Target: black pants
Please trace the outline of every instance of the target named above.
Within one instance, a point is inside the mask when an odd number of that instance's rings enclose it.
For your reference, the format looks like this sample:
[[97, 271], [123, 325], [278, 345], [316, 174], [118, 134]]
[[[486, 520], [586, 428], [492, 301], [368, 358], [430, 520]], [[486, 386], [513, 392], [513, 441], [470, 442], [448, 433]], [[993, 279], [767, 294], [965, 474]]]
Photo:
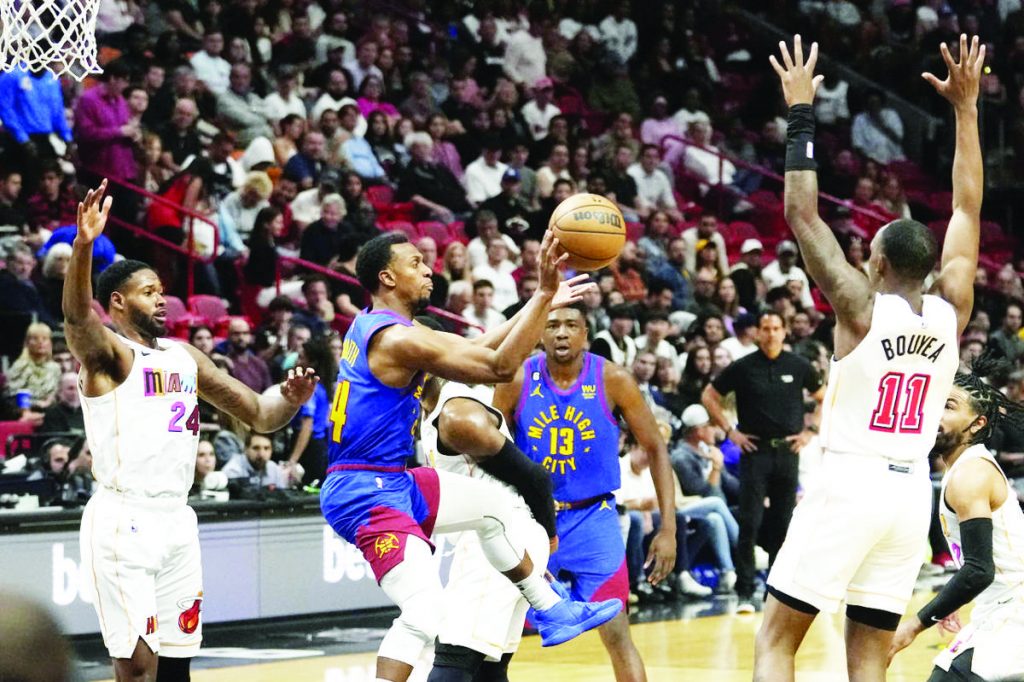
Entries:
[[[795, 508], [799, 458], [785, 441], [769, 443], [769, 439], [760, 439], [759, 449], [751, 453], [744, 453], [740, 459], [740, 482], [738, 522], [739, 526], [738, 546], [735, 558], [737, 577], [736, 592], [742, 598], [750, 598], [753, 594], [755, 583], [754, 547], [759, 544], [767, 551], [772, 562], [782, 544]], [[767, 496], [771, 505], [766, 510], [764, 502]]]
[[936, 666], [927, 682], [985, 682], [981, 677], [971, 671], [974, 649], [972, 648], [966, 651], [955, 658], [950, 667], [949, 671], [945, 671]]

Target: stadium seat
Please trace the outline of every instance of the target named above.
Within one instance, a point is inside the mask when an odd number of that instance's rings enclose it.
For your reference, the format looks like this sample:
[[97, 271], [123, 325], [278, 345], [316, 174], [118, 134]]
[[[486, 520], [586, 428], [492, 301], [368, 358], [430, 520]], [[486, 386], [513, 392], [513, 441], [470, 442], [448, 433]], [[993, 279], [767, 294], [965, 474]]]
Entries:
[[374, 185], [366, 188], [366, 195], [371, 204], [379, 211], [383, 207], [387, 207], [393, 203], [393, 199], [394, 193], [391, 187], [384, 185]]
[[645, 231], [645, 225], [640, 222], [626, 222], [626, 236], [629, 241], [636, 241], [644, 235]]
[[449, 224], [447, 227], [450, 237], [449, 243], [452, 241], [458, 241], [466, 245], [470, 240], [465, 230], [465, 224], [460, 221], [456, 221]]
[[416, 228], [422, 237], [432, 237], [438, 246], [439, 251], [451, 241], [452, 237], [447, 226], [439, 221], [422, 221], [416, 224]]
[[34, 427], [30, 422], [16, 421], [0, 421], [0, 455], [7, 456], [9, 441], [14, 437], [21, 434], [30, 434], [34, 432]]
[[196, 319], [196, 322], [203, 322], [215, 330], [229, 318], [227, 305], [219, 296], [201, 295], [193, 295], [188, 302], [188, 309]]
[[748, 239], [755, 239], [762, 240], [762, 235], [752, 223], [744, 221], [734, 221], [720, 228], [726, 243], [728, 253], [738, 253], [744, 241]]
[[403, 220], [391, 220], [384, 223], [383, 226], [384, 231], [401, 231], [406, 233], [410, 240], [414, 241], [421, 236], [416, 226], [411, 222]]
[[183, 301], [178, 297], [171, 295], [164, 295], [167, 308], [167, 325], [170, 332], [173, 336], [181, 338], [188, 338], [189, 329], [194, 323], [195, 319], [193, 315], [189, 313]]

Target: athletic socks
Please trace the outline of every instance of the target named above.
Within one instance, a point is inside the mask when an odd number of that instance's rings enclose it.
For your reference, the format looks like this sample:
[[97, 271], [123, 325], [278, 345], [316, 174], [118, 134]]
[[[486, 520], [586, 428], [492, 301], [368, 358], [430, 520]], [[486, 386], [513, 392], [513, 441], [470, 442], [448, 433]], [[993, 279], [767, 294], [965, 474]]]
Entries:
[[549, 609], [557, 604], [561, 601], [561, 597], [553, 590], [550, 584], [545, 578], [540, 575], [532, 575], [515, 584], [525, 598], [536, 611], [544, 611]]

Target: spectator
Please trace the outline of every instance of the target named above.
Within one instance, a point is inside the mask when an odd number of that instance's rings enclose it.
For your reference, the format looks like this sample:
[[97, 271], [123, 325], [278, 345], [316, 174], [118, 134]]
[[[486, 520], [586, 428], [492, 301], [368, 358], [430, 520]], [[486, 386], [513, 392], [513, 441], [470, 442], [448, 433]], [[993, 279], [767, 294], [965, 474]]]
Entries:
[[356, 270], [356, 262], [361, 242], [360, 238], [350, 236], [342, 240], [337, 256], [332, 268], [336, 272], [349, 278], [348, 280], [332, 280], [330, 287], [330, 297], [334, 302], [335, 312], [345, 317], [353, 318], [371, 305], [371, 298], [367, 292], [358, 282], [358, 276]]
[[237, 134], [238, 141], [244, 147], [259, 137], [274, 139], [273, 131], [267, 121], [263, 100], [252, 89], [252, 68], [244, 63], [239, 63], [230, 68], [229, 87], [218, 94], [216, 107], [218, 117], [229, 130]]
[[534, 97], [524, 105], [521, 111], [521, 115], [528, 126], [531, 137], [535, 142], [543, 139], [548, 136], [550, 122], [556, 116], [561, 115], [561, 110], [553, 104], [552, 99], [554, 88], [553, 81], [545, 76], [535, 82], [533, 90]]
[[492, 239], [500, 237], [505, 242], [511, 259], [517, 259], [520, 255], [520, 248], [510, 236], [500, 232], [497, 218], [492, 212], [481, 210], [476, 213], [474, 220], [474, 225], [477, 236], [471, 239], [467, 247], [469, 265], [472, 270], [488, 261], [488, 245]]
[[301, 291], [304, 299], [304, 307], [296, 310], [292, 320], [293, 325], [303, 325], [310, 329], [314, 336], [320, 336], [326, 333], [330, 323], [334, 318], [335, 310], [329, 294], [329, 288], [325, 279], [319, 275], [313, 275], [303, 282]]
[[358, 90], [366, 77], [373, 76], [383, 81], [383, 74], [376, 64], [379, 54], [379, 44], [372, 40], [363, 40], [357, 46], [355, 59], [343, 64], [352, 77], [352, 86]]
[[43, 322], [55, 327], [59, 324], [59, 318], [51, 317], [39, 291], [31, 277], [36, 266], [36, 260], [30, 248], [22, 243], [18, 243], [8, 251], [6, 268], [0, 271], [0, 289], [4, 292], [0, 299], [0, 311], [36, 315]]
[[709, 267], [702, 267], [693, 275], [693, 299], [685, 309], [699, 318], [716, 310], [714, 302], [718, 279], [717, 271]]
[[587, 100], [588, 105], [594, 110], [605, 113], [620, 112], [631, 114], [631, 121], [641, 114], [640, 99], [631, 79], [628, 65], [616, 63], [614, 59], [605, 58], [604, 70], [608, 77], [596, 79], [590, 88]]
[[[290, 209], [293, 221], [301, 231], [308, 225], [320, 219], [323, 199], [328, 195], [339, 193], [341, 185], [341, 176], [338, 171], [327, 166], [323, 171], [318, 186], [298, 192], [288, 205]], [[298, 184], [295, 180], [282, 176], [279, 181], [279, 188], [287, 183], [291, 186], [297, 188]]]
[[268, 175], [261, 171], [253, 171], [248, 174], [242, 187], [230, 193], [220, 205], [219, 218], [221, 233], [221, 244], [228, 252], [229, 257], [234, 258], [246, 252], [244, 244], [252, 233], [256, 218], [260, 211], [269, 206], [269, 198], [274, 187]]
[[280, 124], [283, 133], [283, 119], [290, 115], [298, 116], [304, 121], [308, 116], [306, 106], [299, 95], [298, 90], [299, 85], [298, 74], [295, 68], [289, 64], [284, 64], [277, 71], [276, 87], [275, 92], [269, 94], [264, 100], [265, 113], [268, 123], [276, 129]]
[[62, 225], [72, 224], [76, 222], [78, 201], [71, 187], [64, 184], [64, 174], [58, 162], [50, 160], [41, 164], [41, 175], [38, 191], [28, 197], [27, 204], [28, 223], [30, 231], [46, 230], [51, 232]]
[[9, 169], [0, 172], [0, 225], [7, 225], [16, 227], [22, 232], [28, 224], [28, 214], [24, 203], [21, 199], [23, 184], [22, 173]]
[[252, 335], [249, 322], [243, 318], [232, 318], [228, 326], [228, 337], [225, 355], [232, 363], [230, 374], [257, 393], [261, 393], [271, 385], [269, 370], [265, 362], [252, 351]]
[[411, 156], [410, 163], [401, 176], [395, 198], [399, 201], [410, 201], [414, 203], [420, 216], [448, 223], [454, 222], [457, 214], [463, 214], [470, 208], [465, 195], [465, 191], [449, 170], [432, 161], [432, 151], [433, 143], [429, 134], [420, 132], [408, 134], [403, 142]]
[[650, 116], [642, 122], [640, 130], [640, 140], [645, 145], [654, 145], [660, 150], [662, 146], [675, 147], [679, 145], [680, 141], [665, 138], [682, 138], [685, 129], [681, 129], [675, 119], [669, 115], [667, 98], [663, 94], [659, 94], [654, 97], [651, 107]]
[[[499, 139], [493, 135], [486, 135], [482, 142], [482, 154], [467, 166], [464, 180], [467, 191], [467, 199], [472, 205], [477, 206], [502, 192], [502, 181], [508, 166], [500, 161], [501, 145]], [[499, 221], [503, 226], [506, 221]]]
[[182, 164], [190, 157], [194, 157], [202, 152], [202, 144], [196, 126], [199, 116], [199, 112], [195, 101], [190, 98], [184, 97], [176, 100], [170, 119], [160, 130], [160, 139], [163, 150], [161, 161], [164, 166], [173, 171], [177, 172]]
[[325, 153], [325, 137], [318, 131], [309, 131], [303, 135], [299, 145], [300, 151], [292, 157], [284, 167], [283, 174], [296, 182], [303, 189], [308, 189], [319, 183], [321, 173], [324, 169]]
[[769, 290], [781, 286], [786, 286], [788, 282], [795, 280], [803, 284], [800, 293], [800, 303], [804, 309], [814, 309], [814, 302], [810, 292], [810, 283], [805, 272], [796, 264], [798, 253], [797, 245], [792, 240], [784, 240], [777, 245], [776, 250], [777, 259], [763, 268], [761, 276]]
[[397, 108], [389, 102], [383, 100], [384, 90], [383, 79], [375, 76], [367, 76], [358, 89], [359, 97], [357, 101], [359, 111], [363, 116], [368, 118], [371, 113], [378, 111], [382, 112], [387, 118], [390, 124], [394, 124], [401, 116]]
[[273, 141], [274, 156], [278, 166], [284, 167], [293, 156], [298, 153], [298, 144], [305, 134], [307, 129], [305, 117], [293, 113], [286, 115], [279, 120], [279, 124], [281, 133]]
[[265, 287], [274, 286], [278, 255], [276, 241], [284, 232], [284, 220], [281, 211], [275, 207], [267, 205], [260, 209], [253, 222], [253, 226], [246, 243], [248, 254], [243, 270], [245, 281], [249, 284]]
[[[28, 411], [41, 412], [54, 403], [61, 374], [60, 366], [53, 360], [52, 347], [52, 332], [46, 324], [36, 322], [29, 325], [26, 332], [22, 352], [6, 373], [6, 390], [9, 396], [16, 397], [24, 419]], [[28, 392], [28, 400], [18, 394], [23, 392]]]
[[683, 218], [674, 196], [670, 180], [660, 167], [661, 159], [659, 147], [652, 144], [645, 144], [641, 150], [640, 161], [629, 166], [628, 173], [635, 183], [637, 194], [637, 206], [640, 217], [646, 219], [655, 211], [664, 211], [672, 222], [681, 222]]
[[193, 69], [198, 80], [204, 84], [208, 90], [216, 95], [220, 95], [228, 89], [231, 65], [221, 56], [224, 48], [224, 36], [218, 28], [208, 28], [203, 35], [202, 49], [191, 56], [190, 64]]
[[[449, 287], [448, 298], [445, 309], [452, 314], [468, 319], [466, 315], [469, 310], [474, 298], [473, 284], [464, 280], [454, 280]], [[470, 338], [481, 335], [481, 330], [451, 321], [446, 319], [443, 323], [448, 331], [465, 335]]]
[[311, 65], [315, 56], [316, 47], [309, 15], [305, 9], [296, 9], [291, 18], [290, 31], [279, 40], [273, 47], [273, 59], [275, 63], [287, 65], [304, 71]]
[[[105, 235], [101, 235], [94, 241], [93, 250], [93, 268], [96, 273], [102, 272], [107, 267], [112, 264], [117, 256], [115, 248], [111, 240]], [[64, 244], [71, 246], [77, 234], [77, 224], [71, 224], [56, 228], [37, 254], [44, 258], [52, 247], [58, 244]]]
[[438, 247], [436, 241], [430, 237], [422, 237], [414, 243], [422, 255], [424, 264], [430, 268], [433, 287], [430, 298], [430, 305], [443, 308], [447, 300], [449, 282], [444, 276], [438, 272]]
[[705, 408], [699, 403], [688, 406], [682, 413], [683, 436], [671, 450], [671, 461], [684, 495], [697, 495], [703, 497], [715, 496], [728, 503], [736, 504], [739, 494], [739, 480], [725, 468], [723, 452], [715, 445], [715, 429]]
[[429, 89], [430, 78], [423, 72], [415, 72], [410, 77], [410, 94], [400, 105], [399, 110], [403, 116], [410, 118], [417, 127], [425, 127], [429, 118], [440, 111]]
[[[206, 440], [200, 440], [197, 446], [197, 451], [193, 484], [189, 492], [189, 498], [205, 499], [204, 491], [218, 491], [226, 489], [228, 478], [221, 472], [215, 471], [218, 463], [213, 443]], [[211, 494], [211, 499], [219, 499]], [[222, 499], [227, 500], [227, 496]]]
[[462, 281], [470, 285], [473, 283], [471, 278], [472, 268], [469, 263], [467, 247], [460, 242], [454, 241], [447, 246], [444, 253], [441, 274], [451, 283]]
[[610, 128], [593, 141], [591, 158], [593, 162], [601, 163], [607, 165], [613, 162], [613, 158], [618, 148], [624, 145], [630, 148], [634, 154], [639, 152], [640, 146], [633, 134], [633, 116], [628, 112], [622, 111], [617, 114]]
[[902, 143], [904, 133], [903, 124], [898, 113], [893, 109], [886, 107], [883, 93], [879, 90], [874, 90], [868, 94], [865, 110], [854, 117], [850, 133], [852, 146], [867, 157], [883, 165], [887, 165], [891, 162], [905, 159]]
[[753, 310], [767, 289], [761, 276], [762, 268], [763, 246], [759, 239], [745, 239], [740, 248], [740, 258], [730, 271], [730, 275], [736, 285], [740, 304], [749, 310]]
[[598, 332], [591, 343], [590, 352], [603, 357], [623, 367], [631, 367], [635, 359], [637, 352], [636, 344], [632, 336], [635, 324], [636, 313], [630, 306], [622, 305], [611, 306], [609, 311], [610, 325], [608, 329]]
[[432, 160], [436, 164], [447, 169], [457, 179], [461, 181], [464, 176], [464, 172], [459, 154], [454, 144], [445, 139], [451, 126], [448, 119], [444, 114], [440, 113], [431, 116], [428, 121], [427, 128], [432, 140]]
[[657, 358], [653, 351], [649, 350], [638, 350], [631, 368], [638, 387], [648, 403], [652, 407], [660, 404], [661, 398], [659, 388], [651, 382], [655, 377], [657, 362]]
[[635, 242], [627, 241], [624, 245], [617, 260], [609, 267], [615, 280], [615, 287], [622, 295], [626, 302], [635, 302], [643, 300], [646, 296], [647, 290], [643, 277], [644, 267], [643, 259], [644, 255], [637, 247]]
[[[635, 158], [632, 147], [628, 145], [620, 145], [616, 149], [605, 178], [608, 184], [608, 190], [607, 195], [617, 203], [627, 222], [637, 222], [646, 217], [646, 213], [641, 215], [636, 182], [628, 172]], [[595, 187], [591, 186], [590, 191], [600, 193]]]
[[673, 237], [672, 223], [667, 212], [659, 210], [654, 210], [647, 216], [644, 234], [637, 242], [638, 246], [645, 254], [645, 260], [649, 272], [655, 274], [664, 266], [668, 259], [668, 253]]
[[491, 236], [487, 243], [486, 255], [487, 261], [474, 267], [472, 276], [475, 281], [485, 280], [491, 283], [493, 290], [493, 299], [491, 304], [495, 310], [503, 310], [517, 303], [519, 299], [517, 283], [510, 273], [516, 268], [508, 258], [508, 248], [502, 235]]
[[[346, 71], [340, 68], [331, 69], [327, 77], [327, 81], [324, 91], [314, 104], [310, 113], [310, 117], [314, 124], [319, 125], [323, 113], [328, 110], [340, 111], [341, 107], [348, 104], [357, 105], [357, 101], [349, 95], [350, 81]], [[360, 116], [354, 129], [356, 135], [364, 135], [366, 131], [366, 120]]]
[[343, 175], [341, 193], [345, 202], [346, 214], [346, 219], [355, 232], [365, 235], [375, 235], [377, 230], [377, 212], [364, 191], [363, 179], [356, 172], [347, 172]]
[[382, 112], [373, 112], [368, 118], [368, 124], [365, 139], [378, 163], [384, 170], [389, 181], [396, 181], [401, 171], [401, 162], [402, 154], [387, 118]]
[[740, 305], [736, 284], [732, 277], [727, 275], [719, 280], [716, 287], [716, 293], [713, 301], [715, 306], [721, 311], [724, 324], [729, 333], [733, 333], [734, 322], [737, 317], [746, 312], [745, 308]]
[[115, 60], [105, 66], [102, 76], [102, 84], [85, 92], [78, 100], [74, 116], [75, 126], [74, 138], [78, 144], [79, 158], [88, 165], [83, 180], [87, 181], [91, 178], [106, 177], [132, 182], [139, 175], [135, 155], [135, 145], [141, 142], [142, 130], [138, 123], [132, 121], [128, 106], [122, 94], [129, 84], [130, 72], [127, 65], [121, 61]]
[[72, 251], [71, 245], [64, 243], [56, 243], [46, 250], [41, 269], [41, 275], [37, 282], [37, 289], [49, 319], [58, 320], [63, 319], [62, 302], [66, 274]]
[[[502, 310], [501, 313], [506, 319], [510, 319], [522, 309], [536, 292], [539, 286], [539, 277], [534, 274], [527, 274], [517, 281], [518, 301]], [[597, 293], [599, 303], [601, 294]]]
[[815, 118], [818, 123], [827, 128], [833, 128], [838, 125], [847, 123], [851, 117], [847, 101], [849, 85], [845, 80], [839, 77], [833, 69], [822, 69], [823, 80], [819, 85], [815, 94], [814, 108]]
[[41, 159], [52, 159], [58, 155], [49, 141], [50, 134], [56, 134], [66, 143], [72, 142], [72, 136], [65, 112], [63, 97], [59, 79], [44, 68], [32, 71], [17, 63], [9, 72], [0, 74], [0, 99], [3, 103], [3, 125], [19, 147], [26, 172], [33, 183], [39, 179], [35, 164]]
[[724, 158], [720, 149], [712, 143], [712, 130], [710, 124], [700, 121], [694, 121], [689, 128], [689, 136], [693, 143], [686, 147], [683, 163], [687, 171], [701, 181], [701, 194], [705, 196], [711, 187], [720, 187], [727, 190], [733, 184], [736, 174], [736, 168], [732, 161]]
[[281, 337], [286, 340], [283, 346], [278, 344], [274, 346], [275, 354], [270, 361], [272, 380], [278, 383], [285, 379], [289, 370], [293, 369], [299, 362], [301, 353], [305, 345], [312, 337], [312, 333], [309, 327], [302, 322], [295, 322], [288, 327], [287, 332]]
[[286, 470], [299, 463], [304, 471], [301, 479], [304, 484], [315, 484], [326, 479], [328, 430], [332, 426], [329, 418], [338, 366], [332, 355], [327, 337], [319, 337], [305, 343], [300, 352], [299, 366], [312, 368], [321, 379], [316, 385], [313, 396], [299, 410], [292, 421], [293, 436], [290, 454], [282, 465]]
[[1014, 301], [1007, 305], [1001, 327], [989, 335], [989, 347], [996, 353], [1015, 365], [1024, 353], [1024, 340], [1020, 335], [1022, 324], [1022, 306]]
[[528, 8], [528, 22], [526, 29], [522, 26], [516, 31], [510, 34], [506, 41], [503, 67], [506, 75], [517, 85], [526, 88], [536, 84], [546, 76], [546, 65], [547, 59], [542, 38], [545, 27], [549, 22], [547, 7], [539, 3], [531, 3]]
[[638, 352], [647, 351], [654, 353], [656, 357], [669, 359], [674, 365], [678, 365], [679, 359], [677, 350], [667, 339], [670, 328], [668, 316], [664, 311], [656, 310], [648, 310], [644, 318], [643, 329], [644, 333], [635, 339], [636, 348]]
[[877, 198], [878, 203], [885, 212], [897, 218], [912, 219], [911, 211], [900, 180], [895, 174], [889, 173], [884, 176], [881, 185], [881, 189]]
[[300, 258], [321, 265], [327, 265], [336, 257], [340, 247], [340, 242], [346, 235], [351, 233], [351, 228], [343, 222], [345, 215], [345, 201], [339, 194], [331, 194], [323, 199], [320, 219], [309, 225], [303, 232], [301, 241]]
[[556, 180], [566, 180], [571, 181], [571, 176], [568, 169], [570, 159], [568, 146], [564, 144], [555, 144], [552, 148], [546, 164], [539, 169], [536, 174], [537, 191], [540, 198], [546, 198], [552, 196]]
[[84, 433], [84, 419], [78, 391], [78, 379], [77, 372], [66, 372], [61, 375], [56, 392], [56, 401], [45, 410], [40, 432], [45, 433]]
[[489, 211], [495, 215], [500, 229], [505, 234], [516, 235], [520, 237], [530, 231], [530, 226], [534, 216], [529, 200], [522, 192], [523, 187], [522, 176], [518, 169], [511, 167], [507, 167], [501, 176], [498, 193], [479, 204], [480, 211]]
[[[341, 154], [347, 165], [365, 182], [369, 184], [375, 184], [386, 183], [388, 179], [387, 173], [376, 156], [369, 142], [364, 137], [352, 136], [341, 145]], [[354, 105], [345, 105], [342, 109], [342, 119], [355, 120]]]
[[273, 442], [270, 436], [251, 431], [246, 439], [244, 454], [232, 457], [222, 469], [223, 474], [233, 483], [249, 489], [287, 489], [293, 487], [293, 481], [290, 472], [271, 459], [273, 454]]
[[627, 65], [637, 51], [638, 35], [636, 24], [630, 19], [630, 3], [626, 0], [621, 0], [614, 4], [614, 10], [599, 25], [602, 43], [605, 49], [615, 60], [618, 64]]
[[335, 10], [330, 12], [321, 27], [322, 31], [316, 41], [315, 50], [315, 58], [317, 62], [322, 62], [328, 58], [328, 53], [339, 49], [344, 62], [355, 58], [355, 47], [351, 41], [346, 38], [349, 28], [348, 16], [344, 11]]
[[[494, 286], [489, 280], [479, 279], [472, 284], [472, 305], [464, 309], [461, 314], [466, 320], [483, 328], [484, 332], [488, 331], [502, 324], [507, 319], [494, 308]], [[471, 338], [479, 334], [474, 330], [469, 330], [473, 333], [466, 333]]]
[[715, 244], [717, 248], [717, 260], [716, 269], [722, 272], [729, 272], [725, 240], [719, 230], [719, 222], [717, 217], [710, 213], [705, 213], [700, 218], [696, 226], [684, 230], [681, 235], [686, 244], [687, 250], [687, 259], [686, 266], [688, 271], [697, 272], [697, 243], [701, 240], [707, 240]]

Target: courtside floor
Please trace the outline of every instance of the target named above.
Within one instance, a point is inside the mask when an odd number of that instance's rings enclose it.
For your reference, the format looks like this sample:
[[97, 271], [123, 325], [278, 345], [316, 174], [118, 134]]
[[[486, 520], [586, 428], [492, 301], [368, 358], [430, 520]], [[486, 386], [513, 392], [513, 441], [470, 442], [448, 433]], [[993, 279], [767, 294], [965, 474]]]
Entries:
[[[241, 680], [248, 682], [373, 682], [374, 651], [394, 612], [378, 612], [364, 616], [263, 624], [242, 628], [210, 627], [206, 637], [208, 648], [193, 662], [193, 682], [225, 682]], [[717, 682], [748, 682], [751, 678], [754, 638], [762, 615], [734, 615], [735, 598], [720, 597], [713, 600], [649, 607], [636, 611], [631, 632], [643, 656], [651, 682], [689, 680]], [[574, 641], [553, 649], [541, 649], [538, 636], [527, 636], [509, 671], [512, 682], [614, 682], [611, 669], [597, 633], [588, 633]], [[841, 615], [828, 618], [819, 617], [809, 632], [797, 660], [798, 682], [838, 682], [846, 679]], [[888, 682], [923, 682], [930, 675], [932, 659], [951, 637], [932, 629], [920, 635], [914, 645], [898, 656], [889, 671]], [[90, 640], [75, 643], [83, 662], [82, 678], [92, 680], [110, 679], [111, 671], [97, 642]], [[911, 606], [914, 611], [932, 597], [931, 583], [923, 580]], [[425, 673], [413, 675], [415, 680], [425, 680]]]

